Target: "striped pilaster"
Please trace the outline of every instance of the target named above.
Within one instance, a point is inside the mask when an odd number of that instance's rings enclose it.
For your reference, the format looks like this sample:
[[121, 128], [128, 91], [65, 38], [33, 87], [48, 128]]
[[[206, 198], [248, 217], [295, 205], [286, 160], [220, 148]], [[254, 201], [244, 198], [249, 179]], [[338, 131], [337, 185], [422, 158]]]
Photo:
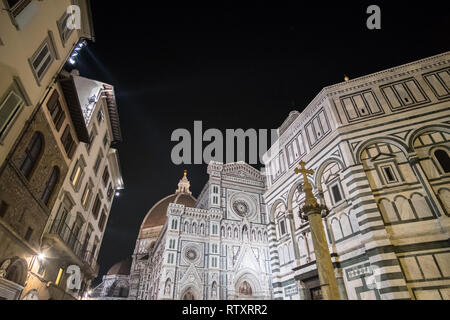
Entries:
[[377, 289], [381, 299], [411, 299], [401, 268], [399, 261], [395, 253], [395, 249], [390, 240], [384, 225], [383, 219], [372, 193], [366, 174], [363, 169], [362, 165], [357, 166], [353, 166], [345, 176], [344, 182], [347, 188], [352, 204], [352, 209], [356, 215], [361, 235], [361, 239], [365, 246], [366, 253], [369, 259], [374, 277], [373, 287]]
[[268, 228], [268, 238], [270, 246], [269, 245], [269, 250], [270, 264], [273, 277], [273, 299], [277, 300], [283, 298], [283, 292], [278, 288], [276, 280], [278, 278], [277, 275], [280, 271], [280, 264], [277, 246], [278, 243], [276, 235], [276, 228], [274, 223], [270, 223], [267, 228]]
[[386, 300], [405, 299], [412, 299], [408, 291], [402, 270], [401, 270], [399, 261], [395, 253], [394, 247], [387, 238], [383, 240], [375, 240], [365, 244], [366, 249], [366, 253], [369, 259], [374, 276], [374, 280], [376, 281], [375, 286], [379, 293], [382, 299]]

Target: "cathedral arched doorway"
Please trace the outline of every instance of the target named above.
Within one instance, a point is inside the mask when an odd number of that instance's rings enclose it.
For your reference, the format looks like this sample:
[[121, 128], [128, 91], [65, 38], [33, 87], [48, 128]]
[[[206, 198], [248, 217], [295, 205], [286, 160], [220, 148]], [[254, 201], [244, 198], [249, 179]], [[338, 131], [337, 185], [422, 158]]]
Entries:
[[244, 280], [240, 285], [238, 289], [238, 294], [241, 296], [247, 296], [251, 297], [253, 294], [253, 290], [251, 286], [248, 282]]
[[258, 279], [254, 274], [249, 272], [245, 272], [239, 277], [235, 284], [234, 289], [234, 296], [230, 299], [245, 300], [250, 300], [261, 299], [263, 295], [261, 291], [261, 287], [259, 283]]
[[191, 288], [188, 288], [183, 294], [181, 300], [196, 300], [195, 296]]

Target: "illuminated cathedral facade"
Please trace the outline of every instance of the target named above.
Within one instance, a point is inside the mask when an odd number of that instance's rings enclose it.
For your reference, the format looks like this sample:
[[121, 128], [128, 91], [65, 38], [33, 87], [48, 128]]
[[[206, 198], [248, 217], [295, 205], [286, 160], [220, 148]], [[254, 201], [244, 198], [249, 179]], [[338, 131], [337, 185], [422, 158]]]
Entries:
[[[139, 282], [131, 283], [139, 285], [131, 289], [130, 295], [138, 299], [209, 299], [244, 299], [249, 296], [259, 299], [268, 299], [272, 297], [271, 286], [270, 259], [266, 217], [262, 195], [265, 190], [264, 177], [260, 172], [247, 164], [242, 162], [226, 164], [212, 162], [208, 167], [209, 180], [197, 200], [193, 200], [189, 190], [190, 186], [186, 174], [180, 181], [172, 202], [167, 205], [162, 202], [153, 207], [144, 221], [141, 231], [142, 236], [137, 242], [132, 268], [137, 270]], [[146, 228], [152, 223], [147, 223], [147, 219], [154, 220], [158, 214], [164, 214], [167, 220], [155, 239], [150, 231], [146, 239]], [[162, 204], [167, 210], [160, 210]]]

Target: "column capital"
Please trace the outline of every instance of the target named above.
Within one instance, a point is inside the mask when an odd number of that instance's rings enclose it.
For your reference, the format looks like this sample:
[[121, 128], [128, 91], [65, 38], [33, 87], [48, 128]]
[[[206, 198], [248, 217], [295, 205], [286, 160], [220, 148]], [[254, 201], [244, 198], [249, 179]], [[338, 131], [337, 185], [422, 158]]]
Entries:
[[322, 214], [323, 210], [327, 210], [328, 209], [324, 206], [322, 205], [310, 206], [306, 206], [306, 205], [302, 208], [302, 212], [303, 212], [305, 217], [307, 217], [314, 214], [318, 214], [322, 216]]
[[417, 154], [418, 153], [409, 153], [407, 156], [408, 162], [413, 165], [414, 165], [420, 162], [420, 160]]

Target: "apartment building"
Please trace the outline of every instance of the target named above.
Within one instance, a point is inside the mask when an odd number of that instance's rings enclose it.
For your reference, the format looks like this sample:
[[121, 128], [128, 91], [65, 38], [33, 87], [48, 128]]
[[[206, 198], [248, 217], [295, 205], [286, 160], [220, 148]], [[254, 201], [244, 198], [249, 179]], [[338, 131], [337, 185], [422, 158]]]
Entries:
[[75, 157], [75, 153], [81, 142], [89, 142], [89, 135], [85, 124], [75, 117], [82, 110], [75, 110], [73, 105], [67, 105], [58, 76], [69, 58], [80, 42], [93, 39], [93, 29], [89, 1], [69, 1], [5, 0], [0, 3], [0, 104], [0, 299], [17, 299], [24, 296], [23, 290], [28, 284], [32, 276], [31, 269], [41, 254], [42, 235], [53, 208], [57, 202], [57, 195]]
[[25, 297], [34, 296], [40, 299], [65, 299], [82, 298], [87, 291], [91, 281], [97, 277], [99, 268], [97, 258], [114, 197], [123, 188], [123, 184], [117, 150], [113, 147], [122, 140], [113, 86], [79, 76], [77, 71], [73, 69], [72, 73], [62, 72], [57, 80], [67, 103], [82, 113], [71, 117], [85, 123], [88, 131], [88, 143], [80, 143], [74, 153], [68, 172], [56, 197], [56, 201], [51, 212], [42, 238], [41, 255], [32, 267], [30, 280], [24, 291]]

